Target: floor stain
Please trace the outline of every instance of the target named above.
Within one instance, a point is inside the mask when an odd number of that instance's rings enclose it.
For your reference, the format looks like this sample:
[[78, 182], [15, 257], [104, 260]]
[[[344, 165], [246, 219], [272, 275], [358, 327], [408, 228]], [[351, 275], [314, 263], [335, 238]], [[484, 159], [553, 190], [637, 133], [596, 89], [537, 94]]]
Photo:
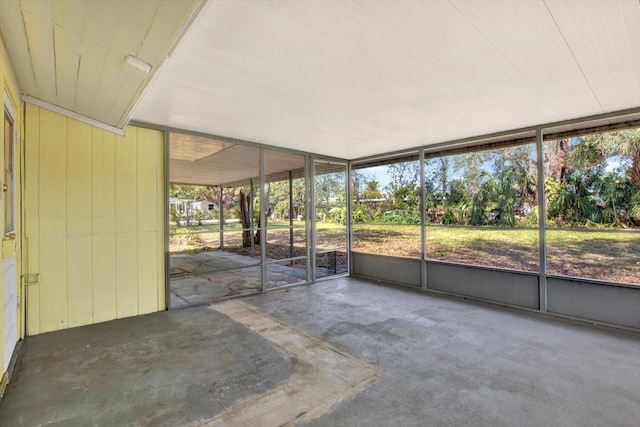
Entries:
[[369, 362], [361, 360], [334, 346], [284, 324], [241, 301], [233, 300], [216, 304], [211, 307], [259, 334], [272, 343], [277, 350], [293, 363], [293, 372], [288, 382], [259, 396], [237, 404], [216, 417], [191, 424], [192, 427], [237, 426], [287, 426], [317, 418], [330, 411], [331, 407], [344, 400], [355, 396], [371, 385], [381, 376], [382, 372]]

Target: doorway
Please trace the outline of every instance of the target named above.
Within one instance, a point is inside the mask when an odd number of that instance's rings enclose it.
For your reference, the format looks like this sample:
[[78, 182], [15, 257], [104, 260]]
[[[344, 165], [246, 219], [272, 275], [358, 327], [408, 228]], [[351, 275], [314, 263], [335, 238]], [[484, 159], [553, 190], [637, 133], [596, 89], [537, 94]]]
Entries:
[[348, 231], [347, 188], [348, 176], [346, 164], [315, 160], [313, 164], [314, 180], [314, 188], [315, 248], [315, 263], [314, 267], [316, 279], [341, 274], [348, 272]]

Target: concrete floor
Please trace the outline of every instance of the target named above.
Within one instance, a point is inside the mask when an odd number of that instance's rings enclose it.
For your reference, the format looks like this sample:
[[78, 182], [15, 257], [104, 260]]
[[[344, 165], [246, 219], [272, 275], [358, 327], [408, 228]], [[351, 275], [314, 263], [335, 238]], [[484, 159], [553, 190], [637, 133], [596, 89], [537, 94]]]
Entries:
[[[171, 267], [171, 276], [170, 287], [171, 293], [170, 308], [180, 308], [201, 305], [232, 295], [241, 295], [258, 292], [262, 290], [260, 259], [217, 250], [189, 254], [173, 254], [170, 259]], [[279, 287], [306, 281], [306, 270], [274, 263], [267, 265], [267, 289]]]
[[640, 334], [604, 328], [445, 296], [425, 295], [351, 278], [340, 278], [311, 285], [205, 306], [117, 321], [32, 337], [24, 342], [16, 371], [0, 407], [0, 425], [181, 425], [285, 425], [289, 423], [308, 426], [515, 426], [637, 426], [640, 419]]

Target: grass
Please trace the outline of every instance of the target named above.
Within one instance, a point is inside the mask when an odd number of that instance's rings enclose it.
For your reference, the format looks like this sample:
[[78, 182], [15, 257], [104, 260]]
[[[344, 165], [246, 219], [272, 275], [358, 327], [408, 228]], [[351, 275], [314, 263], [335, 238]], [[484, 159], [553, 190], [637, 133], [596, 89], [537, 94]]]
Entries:
[[[581, 277], [636, 284], [640, 283], [640, 230], [584, 230], [548, 229], [546, 234], [547, 246], [547, 272], [552, 274]], [[427, 258], [479, 265], [528, 271], [539, 271], [539, 229], [526, 228], [464, 227], [428, 226], [427, 231]], [[420, 226], [368, 225], [353, 226], [353, 249], [358, 251], [400, 256], [420, 257]]]
[[[552, 274], [590, 278], [627, 283], [640, 284], [640, 230], [603, 230], [557, 229], [549, 228], [547, 232], [547, 271]], [[470, 264], [535, 272], [539, 270], [539, 237], [537, 228], [460, 227], [427, 226], [427, 258]], [[354, 224], [353, 229], [353, 250], [386, 255], [419, 258], [421, 247], [420, 227], [416, 225]], [[272, 223], [268, 224], [267, 257], [275, 260], [290, 257], [288, 223]], [[346, 246], [346, 231], [345, 226], [331, 223], [317, 223], [317, 249], [328, 249]], [[219, 231], [208, 226], [189, 226], [188, 231], [197, 231], [203, 242], [194, 245], [184, 244], [171, 246], [171, 252], [219, 248]], [[225, 228], [225, 247], [242, 252], [241, 240], [242, 236], [240, 225], [235, 224]], [[303, 256], [305, 252], [305, 223], [295, 221], [294, 226], [294, 256]], [[254, 253], [259, 254], [259, 246], [254, 248]]]

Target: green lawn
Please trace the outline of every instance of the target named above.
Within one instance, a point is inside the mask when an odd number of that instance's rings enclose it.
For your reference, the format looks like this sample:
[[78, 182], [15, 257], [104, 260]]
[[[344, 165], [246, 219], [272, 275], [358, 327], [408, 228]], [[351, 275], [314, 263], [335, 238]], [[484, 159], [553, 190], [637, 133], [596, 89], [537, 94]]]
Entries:
[[[565, 230], [547, 229], [547, 273], [630, 283], [640, 283], [640, 230]], [[517, 228], [427, 226], [427, 258], [480, 265], [529, 271], [539, 271], [539, 229]], [[420, 256], [420, 226], [355, 224], [353, 228], [353, 250], [358, 251], [416, 258]]]
[[[585, 230], [547, 229], [547, 267], [550, 274], [564, 275], [630, 283], [640, 283], [640, 230]], [[480, 265], [528, 271], [539, 271], [538, 230], [529, 228], [467, 227], [427, 226], [427, 258]], [[353, 247], [355, 251], [416, 258], [420, 258], [420, 227], [415, 225], [356, 224], [353, 227]], [[188, 235], [177, 235], [171, 237], [171, 252], [219, 248], [219, 231], [216, 224], [210, 225], [182, 227], [178, 231], [191, 233], [196, 232], [197, 241], [187, 242]], [[275, 259], [290, 257], [288, 222], [270, 222], [267, 227], [268, 257]], [[327, 249], [345, 246], [346, 229], [343, 225], [319, 222], [316, 233], [318, 249]], [[242, 234], [240, 224], [225, 224], [225, 248], [242, 251]], [[304, 222], [295, 221], [294, 226], [295, 256], [304, 255], [306, 238]], [[258, 248], [253, 253], [260, 254]]]

